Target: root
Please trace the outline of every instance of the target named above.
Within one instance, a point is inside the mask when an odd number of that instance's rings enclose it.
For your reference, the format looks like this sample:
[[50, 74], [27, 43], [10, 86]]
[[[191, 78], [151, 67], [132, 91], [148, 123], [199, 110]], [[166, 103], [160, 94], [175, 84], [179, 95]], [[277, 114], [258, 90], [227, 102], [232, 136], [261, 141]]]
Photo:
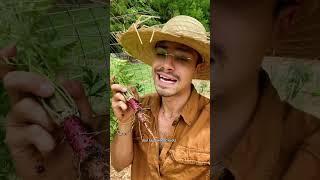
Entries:
[[141, 131], [141, 126], [140, 121], [138, 121], [139, 125], [139, 130], [140, 136], [141, 142], [143, 137]]
[[145, 127], [149, 133], [152, 137], [153, 141], [154, 140], [156, 139], [154, 135], [147, 124], [146, 123], [145, 121], [144, 123], [143, 123]]
[[145, 112], [144, 114], [144, 110], [139, 110], [141, 111], [137, 111], [136, 114], [135, 114], [138, 120], [139, 126], [139, 131], [141, 139], [142, 142], [141, 124], [139, 123], [142, 123], [148, 132], [151, 136], [154, 141], [155, 137], [150, 128], [148, 124], [148, 123], [151, 124], [149, 120], [150, 119], [150, 115], [149, 117]]

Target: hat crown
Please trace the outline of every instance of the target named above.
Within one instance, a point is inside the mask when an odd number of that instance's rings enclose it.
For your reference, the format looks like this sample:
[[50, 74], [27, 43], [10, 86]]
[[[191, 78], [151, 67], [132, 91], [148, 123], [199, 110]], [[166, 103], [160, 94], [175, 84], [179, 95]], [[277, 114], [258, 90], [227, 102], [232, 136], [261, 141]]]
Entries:
[[176, 16], [171, 19], [166, 23], [164, 25], [161, 31], [164, 32], [177, 35], [180, 36], [184, 36], [191, 37], [204, 40], [207, 39], [207, 35], [205, 27], [196, 19], [189, 16], [181, 15], [177, 16]]

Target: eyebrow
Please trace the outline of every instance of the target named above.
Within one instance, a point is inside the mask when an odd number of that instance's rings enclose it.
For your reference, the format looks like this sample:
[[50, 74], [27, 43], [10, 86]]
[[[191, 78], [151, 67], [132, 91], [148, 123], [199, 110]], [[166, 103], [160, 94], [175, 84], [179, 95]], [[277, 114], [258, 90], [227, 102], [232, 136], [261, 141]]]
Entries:
[[[174, 49], [179, 50], [184, 52], [188, 52], [188, 53], [193, 50], [192, 48], [185, 45], [184, 45], [177, 47]], [[160, 47], [161, 48], [167, 49], [168, 47], [168, 46], [166, 42], [160, 42], [156, 44], [155, 47], [156, 48]]]

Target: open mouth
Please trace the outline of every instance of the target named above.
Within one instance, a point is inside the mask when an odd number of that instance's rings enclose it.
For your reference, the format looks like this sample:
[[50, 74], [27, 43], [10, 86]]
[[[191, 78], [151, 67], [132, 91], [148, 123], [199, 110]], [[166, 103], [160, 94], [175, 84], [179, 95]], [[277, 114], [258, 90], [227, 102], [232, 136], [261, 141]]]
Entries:
[[162, 74], [158, 74], [158, 77], [160, 81], [165, 83], [172, 84], [173, 84], [177, 82], [177, 81], [178, 80], [173, 77], [166, 75]]

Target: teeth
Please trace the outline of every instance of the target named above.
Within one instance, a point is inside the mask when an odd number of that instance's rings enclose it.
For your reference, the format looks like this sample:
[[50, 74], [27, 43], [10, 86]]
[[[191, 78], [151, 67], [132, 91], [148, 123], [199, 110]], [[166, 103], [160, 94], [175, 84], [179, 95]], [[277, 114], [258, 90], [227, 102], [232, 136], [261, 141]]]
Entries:
[[161, 75], [159, 75], [159, 77], [165, 80], [170, 81], [175, 81], [172, 79], [168, 78]]
[[169, 79], [161, 75], [159, 75], [160, 82], [161, 81], [167, 83], [174, 84], [176, 81], [177, 80]]
[[161, 81], [168, 83], [172, 83], [172, 81], [164, 79], [165, 78], [160, 78]]

